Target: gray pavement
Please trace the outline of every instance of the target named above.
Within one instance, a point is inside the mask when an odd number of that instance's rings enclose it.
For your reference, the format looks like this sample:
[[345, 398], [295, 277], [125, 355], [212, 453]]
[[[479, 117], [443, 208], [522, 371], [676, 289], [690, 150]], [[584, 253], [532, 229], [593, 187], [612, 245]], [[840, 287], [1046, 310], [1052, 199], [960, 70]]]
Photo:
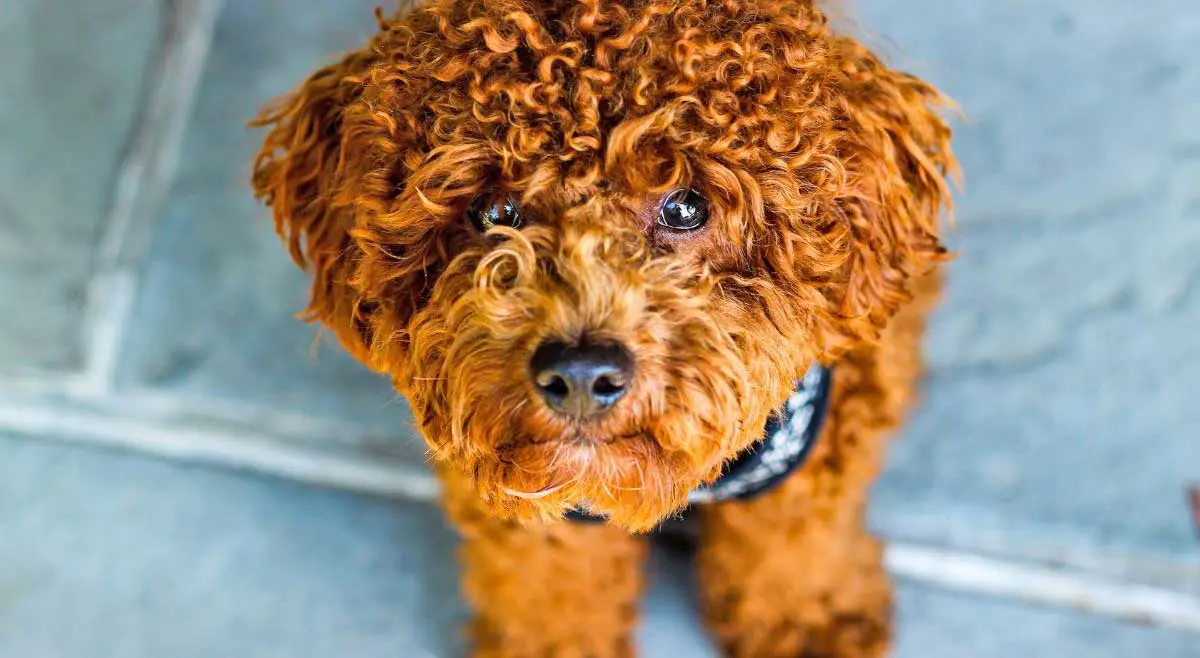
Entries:
[[1200, 72], [1200, 4], [1161, 0], [1138, 3], [1136, 11], [1126, 2], [977, 2], [926, 0], [918, 3], [859, 0], [868, 30], [889, 36], [896, 57], [944, 88], [967, 112], [956, 142], [967, 180], [952, 241], [960, 259], [950, 267], [948, 296], [927, 340], [930, 367], [925, 405], [893, 453], [893, 469], [880, 488], [879, 523], [897, 533], [963, 535], [1003, 527], [1000, 550], [1020, 550], [1046, 540], [1075, 543], [1121, 553], [1154, 553], [1197, 564], [1197, 538], [1182, 508], [1184, 483], [1200, 479], [1200, 407], [1195, 401], [1200, 385], [1200, 130]]
[[146, 90], [144, 86], [159, 42], [160, 4], [155, 0], [106, 0], [102, 2], [23, 1], [0, 3], [0, 145], [0, 305], [0, 374], [33, 370], [64, 371], [82, 366], [79, 324], [93, 253], [104, 229], [120, 163]]
[[[410, 491], [380, 483], [387, 473], [422, 467], [406, 407], [386, 385], [290, 316], [303, 307], [304, 277], [292, 268], [244, 182], [257, 137], [243, 126], [265, 100], [286, 90], [331, 53], [352, 47], [370, 34], [374, 0], [297, 4], [280, 0], [230, 0], [214, 15], [214, 0], [15, 0], [0, 7], [0, 300], [0, 445], [0, 656], [423, 656], [460, 656], [450, 534], [429, 506], [304, 486], [269, 477], [273, 473], [372, 491]], [[898, 442], [872, 508], [872, 523], [893, 541], [1110, 582], [1109, 602], [1140, 601], [1144, 589], [1200, 610], [1200, 546], [1184, 502], [1185, 486], [1200, 481], [1200, 292], [1200, 4], [1175, 1], [1053, 0], [857, 0], [862, 29], [895, 61], [942, 85], [967, 112], [956, 139], [968, 186], [960, 198], [949, 289], [927, 341], [930, 369], [923, 405]], [[958, 577], [951, 593], [937, 577], [904, 581], [898, 656], [1200, 656], [1200, 614], [1148, 615], [1146, 628], [1109, 617], [1028, 603], [1060, 600], [1051, 584], [988, 599], [987, 573]], [[647, 655], [707, 655], [689, 603], [683, 558], [662, 553], [641, 637]], [[257, 472], [241, 473], [76, 447], [69, 442], [118, 444]], [[180, 90], [179, 62], [201, 56], [198, 87]], [[147, 118], [166, 113], [168, 128], [146, 132]], [[145, 172], [133, 161], [178, 165]], [[1185, 630], [1152, 628], [1183, 617]], [[133, 281], [129, 299], [113, 281]]]
[[[0, 536], [37, 539], [0, 542], [0, 656], [52, 658], [208, 658], [230, 656], [297, 658], [330, 656], [448, 658], [464, 655], [458, 629], [465, 615], [454, 584], [453, 537], [433, 508], [307, 488], [288, 483], [91, 450], [0, 438]], [[1182, 632], [1140, 627], [1072, 613], [942, 592], [905, 582], [900, 597], [902, 628], [896, 658], [1050, 656], [1194, 658], [1200, 650], [1200, 637]], [[685, 560], [661, 549], [651, 564], [652, 582], [637, 640], [645, 656], [715, 656], [697, 626]]]

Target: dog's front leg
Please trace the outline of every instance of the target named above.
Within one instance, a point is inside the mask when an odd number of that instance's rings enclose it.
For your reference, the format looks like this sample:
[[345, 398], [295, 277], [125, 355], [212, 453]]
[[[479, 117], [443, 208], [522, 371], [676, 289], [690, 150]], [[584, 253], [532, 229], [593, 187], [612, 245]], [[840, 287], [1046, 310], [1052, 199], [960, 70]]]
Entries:
[[913, 301], [894, 318], [879, 343], [854, 350], [834, 365], [834, 391], [827, 423], [808, 463], [775, 489], [755, 499], [701, 507], [701, 541], [697, 558], [702, 597], [709, 626], [728, 655], [738, 658], [879, 658], [887, 653], [892, 625], [892, 588], [884, 566], [882, 544], [867, 532], [864, 523], [868, 494], [882, 467], [888, 437], [903, 419], [912, 402], [921, 371], [920, 344], [927, 315], [939, 296], [940, 276], [931, 273], [915, 286]]
[[475, 615], [470, 628], [475, 658], [624, 658], [634, 656], [632, 633], [636, 620], [636, 602], [642, 586], [641, 566], [646, 552], [645, 539], [606, 525], [566, 521], [550, 524], [525, 525], [496, 518], [477, 508], [475, 492], [465, 483], [443, 475], [445, 508], [463, 538], [461, 549], [463, 592]]
[[698, 561], [703, 602], [708, 626], [726, 655], [732, 658], [880, 658], [886, 654], [890, 637], [892, 596], [889, 580], [882, 566], [880, 543], [863, 530], [842, 526], [829, 517], [800, 520], [786, 517], [790, 491], [781, 491], [766, 499], [708, 510]]
[[881, 544], [864, 528], [864, 512], [870, 487], [880, 469], [886, 436], [897, 423], [909, 401], [917, 372], [916, 343], [920, 327], [915, 318], [900, 322], [882, 346], [863, 349], [835, 367], [835, 390], [829, 421], [808, 463], [775, 489], [753, 500], [717, 504], [702, 510], [702, 533], [697, 562], [707, 623], [728, 656], [739, 658], [879, 658], [886, 653], [890, 638], [892, 598], [890, 582], [883, 567]]

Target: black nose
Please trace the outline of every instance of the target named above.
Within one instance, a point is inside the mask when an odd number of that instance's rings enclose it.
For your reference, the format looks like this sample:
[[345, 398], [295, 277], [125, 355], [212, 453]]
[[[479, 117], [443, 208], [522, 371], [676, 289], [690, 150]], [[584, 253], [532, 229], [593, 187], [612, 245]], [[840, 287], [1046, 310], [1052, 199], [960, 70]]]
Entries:
[[531, 358], [531, 369], [535, 389], [551, 408], [578, 419], [593, 417], [608, 410], [625, 394], [632, 375], [633, 358], [624, 347], [613, 343], [570, 345], [560, 342], [547, 342], [538, 347]]

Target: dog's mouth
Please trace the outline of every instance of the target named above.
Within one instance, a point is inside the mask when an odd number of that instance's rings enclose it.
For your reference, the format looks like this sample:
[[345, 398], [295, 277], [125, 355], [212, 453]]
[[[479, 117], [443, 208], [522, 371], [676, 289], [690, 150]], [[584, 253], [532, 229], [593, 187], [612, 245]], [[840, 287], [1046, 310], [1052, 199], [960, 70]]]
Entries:
[[564, 436], [546, 437], [530, 437], [504, 445], [497, 451], [500, 460], [527, 474], [541, 472], [549, 476], [553, 474], [555, 480], [542, 489], [553, 487], [560, 488], [572, 477], [584, 473], [594, 467], [603, 466], [605, 462], [621, 458], [619, 449], [624, 442], [638, 440], [639, 435], [631, 434], [624, 436], [578, 431], [572, 431]]
[[667, 514], [681, 502], [680, 491], [694, 486], [695, 475], [687, 462], [662, 447], [650, 433], [633, 429], [603, 432], [592, 429], [572, 429], [563, 435], [552, 437], [524, 437], [507, 445], [496, 453], [495, 471], [481, 480], [486, 483], [491, 476], [493, 490], [512, 501], [558, 511], [586, 508], [611, 517], [646, 520]]
[[534, 446], [543, 447], [553, 447], [564, 450], [583, 451], [614, 447], [626, 442], [652, 441], [651, 432], [645, 428], [621, 423], [617, 427], [612, 423], [598, 423], [576, 422], [543, 431], [520, 430], [510, 433], [497, 447], [500, 452], [513, 452]]

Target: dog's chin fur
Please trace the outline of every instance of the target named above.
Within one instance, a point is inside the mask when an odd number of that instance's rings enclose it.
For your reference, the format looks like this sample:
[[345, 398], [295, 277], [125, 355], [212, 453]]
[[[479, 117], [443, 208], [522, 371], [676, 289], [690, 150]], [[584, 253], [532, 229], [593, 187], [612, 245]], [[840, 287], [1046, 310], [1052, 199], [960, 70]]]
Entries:
[[502, 451], [501, 456], [476, 465], [476, 481], [486, 506], [498, 517], [512, 516], [520, 519], [550, 521], [560, 517], [567, 507], [584, 508], [590, 513], [608, 517], [609, 522], [635, 531], [648, 529], [686, 503], [688, 483], [700, 481], [691, 465], [665, 455], [653, 438], [626, 438], [617, 443], [583, 445], [545, 442]]

